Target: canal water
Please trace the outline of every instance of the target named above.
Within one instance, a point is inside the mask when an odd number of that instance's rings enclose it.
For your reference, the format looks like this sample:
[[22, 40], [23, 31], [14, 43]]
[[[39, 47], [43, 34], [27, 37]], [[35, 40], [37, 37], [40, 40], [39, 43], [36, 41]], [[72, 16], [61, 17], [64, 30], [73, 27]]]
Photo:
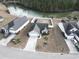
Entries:
[[39, 17], [59, 17], [68, 15], [70, 12], [66, 12], [62, 13], [64, 12], [60, 13], [47, 13], [41, 12], [31, 9], [28, 8], [21, 5], [15, 4], [10, 4], [8, 5], [8, 9], [10, 13], [10, 14], [18, 16], [26, 16]]
[[31, 16], [36, 17], [34, 16], [39, 17], [43, 17], [45, 15], [43, 13], [36, 11], [26, 8], [22, 7], [24, 6], [16, 5], [12, 5], [14, 4], [10, 5], [9, 4], [8, 9], [10, 13], [10, 14], [18, 16]]

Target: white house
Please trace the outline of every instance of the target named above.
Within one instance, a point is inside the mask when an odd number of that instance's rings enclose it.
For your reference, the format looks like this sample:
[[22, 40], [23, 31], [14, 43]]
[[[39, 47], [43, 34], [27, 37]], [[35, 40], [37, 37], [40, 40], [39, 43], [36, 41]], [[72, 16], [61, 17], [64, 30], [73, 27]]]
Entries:
[[33, 30], [29, 32], [29, 36], [34, 36], [39, 37], [40, 35], [40, 29], [37, 24], [36, 24]]

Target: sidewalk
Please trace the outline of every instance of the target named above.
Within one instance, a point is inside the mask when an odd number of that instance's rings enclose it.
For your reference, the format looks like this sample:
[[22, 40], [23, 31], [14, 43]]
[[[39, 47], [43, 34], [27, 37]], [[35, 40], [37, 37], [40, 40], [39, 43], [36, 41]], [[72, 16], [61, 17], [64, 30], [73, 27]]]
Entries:
[[73, 44], [70, 40], [65, 39], [66, 42], [70, 50], [70, 53], [78, 53], [78, 52]]
[[9, 37], [1, 39], [0, 41], [0, 45], [2, 45], [7, 46], [7, 45], [12, 39], [13, 38], [15, 37], [15, 34], [11, 34]]

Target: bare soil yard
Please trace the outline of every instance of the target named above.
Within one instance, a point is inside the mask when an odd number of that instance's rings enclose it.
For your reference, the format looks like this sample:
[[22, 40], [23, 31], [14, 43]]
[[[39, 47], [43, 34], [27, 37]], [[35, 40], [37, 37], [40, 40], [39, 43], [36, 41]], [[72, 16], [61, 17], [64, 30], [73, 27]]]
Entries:
[[38, 51], [46, 52], [50, 52], [53, 53], [51, 52], [58, 53], [69, 53], [69, 49], [66, 43], [62, 34], [61, 33], [60, 28], [59, 30], [58, 26], [54, 25], [56, 26], [52, 29], [49, 29], [49, 34], [50, 35], [45, 36], [49, 38], [47, 40], [46, 41], [44, 37], [46, 37], [44, 36], [40, 39], [38, 39], [36, 49]]
[[13, 39], [19, 39], [21, 41], [19, 43], [15, 44], [11, 41], [8, 43], [8, 47], [20, 48], [23, 49], [27, 43], [28, 40], [27, 31], [25, 27], [20, 33], [17, 34], [19, 35], [15, 35], [17, 36]]

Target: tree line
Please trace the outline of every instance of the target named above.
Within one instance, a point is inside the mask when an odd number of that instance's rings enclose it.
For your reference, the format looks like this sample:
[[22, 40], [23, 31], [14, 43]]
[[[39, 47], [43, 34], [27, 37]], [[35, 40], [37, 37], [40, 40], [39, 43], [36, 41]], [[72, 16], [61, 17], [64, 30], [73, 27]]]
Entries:
[[26, 6], [27, 7], [41, 11], [46, 12], [54, 12], [57, 11], [55, 12], [59, 11], [57, 12], [65, 11], [78, 10], [79, 10], [79, 0], [19, 0], [21, 3], [22, 4]]

